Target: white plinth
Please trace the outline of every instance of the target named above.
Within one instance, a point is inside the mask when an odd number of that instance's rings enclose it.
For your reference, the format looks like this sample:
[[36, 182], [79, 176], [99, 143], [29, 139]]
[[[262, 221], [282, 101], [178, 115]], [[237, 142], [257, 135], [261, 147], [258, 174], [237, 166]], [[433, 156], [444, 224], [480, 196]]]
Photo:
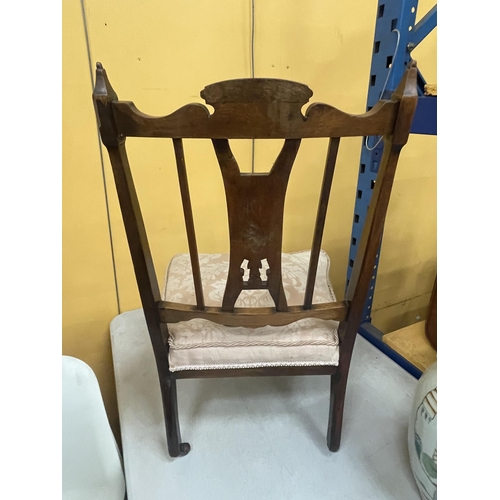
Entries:
[[360, 336], [356, 341], [347, 391], [341, 448], [336, 454], [328, 451], [326, 441], [329, 401], [329, 377], [325, 376], [178, 380], [179, 415], [182, 439], [191, 444], [191, 452], [185, 457], [173, 459], [168, 457], [160, 392], [153, 354], [142, 310], [135, 310], [118, 315], [111, 323], [111, 336], [121, 427], [128, 500], [193, 500], [198, 499], [237, 500], [276, 499], [420, 500], [410, 469], [407, 446], [407, 429], [416, 380], [400, 367]]

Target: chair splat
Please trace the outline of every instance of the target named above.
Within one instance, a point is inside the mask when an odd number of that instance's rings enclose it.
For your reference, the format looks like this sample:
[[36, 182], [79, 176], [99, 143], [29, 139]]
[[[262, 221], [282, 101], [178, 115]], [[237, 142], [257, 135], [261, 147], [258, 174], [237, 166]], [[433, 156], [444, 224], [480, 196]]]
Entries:
[[[281, 273], [281, 261], [284, 203], [290, 172], [300, 146], [300, 139], [286, 139], [282, 148], [269, 174], [245, 174], [240, 172], [237, 162], [232, 153], [227, 139], [213, 139], [213, 144], [223, 177], [228, 211], [230, 242], [230, 255], [229, 272], [222, 305], [223, 311], [232, 311], [238, 297], [243, 289], [268, 289], [278, 311], [287, 311], [287, 304], [283, 289]], [[241, 267], [244, 260], [248, 260], [250, 275], [247, 281], [243, 280]], [[261, 261], [265, 259], [268, 263], [267, 280], [263, 281], [260, 275]]]

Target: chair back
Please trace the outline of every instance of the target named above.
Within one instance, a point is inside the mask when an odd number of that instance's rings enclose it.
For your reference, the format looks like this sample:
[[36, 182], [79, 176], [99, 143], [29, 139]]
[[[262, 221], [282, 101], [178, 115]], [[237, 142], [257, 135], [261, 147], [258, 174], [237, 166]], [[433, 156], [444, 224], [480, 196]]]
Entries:
[[[311, 104], [303, 115], [302, 109], [314, 93], [306, 85], [286, 80], [256, 78], [232, 80], [215, 83], [204, 88], [200, 94], [214, 111], [201, 104], [187, 104], [168, 116], [154, 117], [140, 112], [132, 102], [120, 101], [111, 86], [102, 66], [98, 62], [96, 84], [93, 96], [102, 139], [109, 152], [130, 248], [144, 308], [158, 308], [160, 319], [164, 323], [203, 318], [230, 326], [238, 325], [252, 327], [287, 324], [305, 317], [314, 317], [342, 321], [352, 314], [360, 320], [380, 240], [400, 150], [407, 141], [417, 100], [416, 78], [418, 71], [413, 61], [407, 69], [399, 87], [388, 100], [378, 102], [370, 111], [360, 115], [352, 115], [326, 104], [319, 103]], [[167, 138], [172, 140], [177, 167], [197, 305], [180, 304], [161, 301], [140, 209], [125, 148], [125, 137]], [[313, 304], [313, 295], [328, 204], [341, 137], [383, 136], [384, 151], [363, 232], [344, 302]], [[226, 196], [230, 242], [229, 270], [221, 307], [209, 307], [205, 305], [183, 143], [189, 138], [205, 138], [211, 140], [221, 170]], [[303, 304], [299, 306], [288, 306], [284, 291], [281, 266], [284, 206], [288, 182], [301, 142], [307, 138], [329, 138], [322, 184], [319, 197]], [[231, 150], [230, 139], [272, 139], [283, 139], [283, 145], [269, 173], [242, 173]], [[274, 303], [274, 308], [235, 308], [236, 301], [242, 290], [268, 289]]]

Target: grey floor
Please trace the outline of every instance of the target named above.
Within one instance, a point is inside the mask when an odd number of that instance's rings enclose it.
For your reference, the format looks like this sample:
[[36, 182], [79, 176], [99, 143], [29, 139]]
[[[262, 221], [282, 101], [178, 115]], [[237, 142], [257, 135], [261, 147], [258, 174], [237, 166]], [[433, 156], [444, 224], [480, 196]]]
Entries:
[[211, 499], [229, 500], [264, 499], [325, 499], [374, 500], [379, 499], [420, 500], [410, 468], [407, 447], [407, 424], [416, 380], [359, 335], [356, 341], [346, 397], [342, 444], [339, 453], [329, 453], [326, 444], [329, 397], [329, 379], [325, 376], [180, 380], [178, 384], [179, 409], [182, 438], [191, 444], [191, 451], [186, 457], [171, 459], [167, 451], [159, 386], [152, 352], [142, 310], [135, 310], [118, 315], [110, 325], [122, 436], [125, 473], [129, 500], [173, 499], [178, 500]]

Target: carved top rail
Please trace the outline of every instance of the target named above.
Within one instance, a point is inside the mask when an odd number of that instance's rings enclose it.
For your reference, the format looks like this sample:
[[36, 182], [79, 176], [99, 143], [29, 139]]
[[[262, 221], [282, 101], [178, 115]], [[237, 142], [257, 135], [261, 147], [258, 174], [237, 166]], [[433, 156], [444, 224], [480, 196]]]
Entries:
[[329, 105], [321, 103], [311, 104], [303, 115], [301, 110], [314, 93], [305, 85], [288, 80], [255, 78], [230, 80], [207, 85], [200, 95], [215, 109], [213, 113], [203, 104], [187, 104], [167, 116], [156, 117], [140, 112], [133, 102], [117, 100], [111, 103], [118, 133], [123, 136], [177, 138], [250, 139], [255, 138], [303, 138], [384, 135], [392, 133], [399, 103], [395, 101], [381, 101], [368, 112], [359, 115], [349, 114]]

